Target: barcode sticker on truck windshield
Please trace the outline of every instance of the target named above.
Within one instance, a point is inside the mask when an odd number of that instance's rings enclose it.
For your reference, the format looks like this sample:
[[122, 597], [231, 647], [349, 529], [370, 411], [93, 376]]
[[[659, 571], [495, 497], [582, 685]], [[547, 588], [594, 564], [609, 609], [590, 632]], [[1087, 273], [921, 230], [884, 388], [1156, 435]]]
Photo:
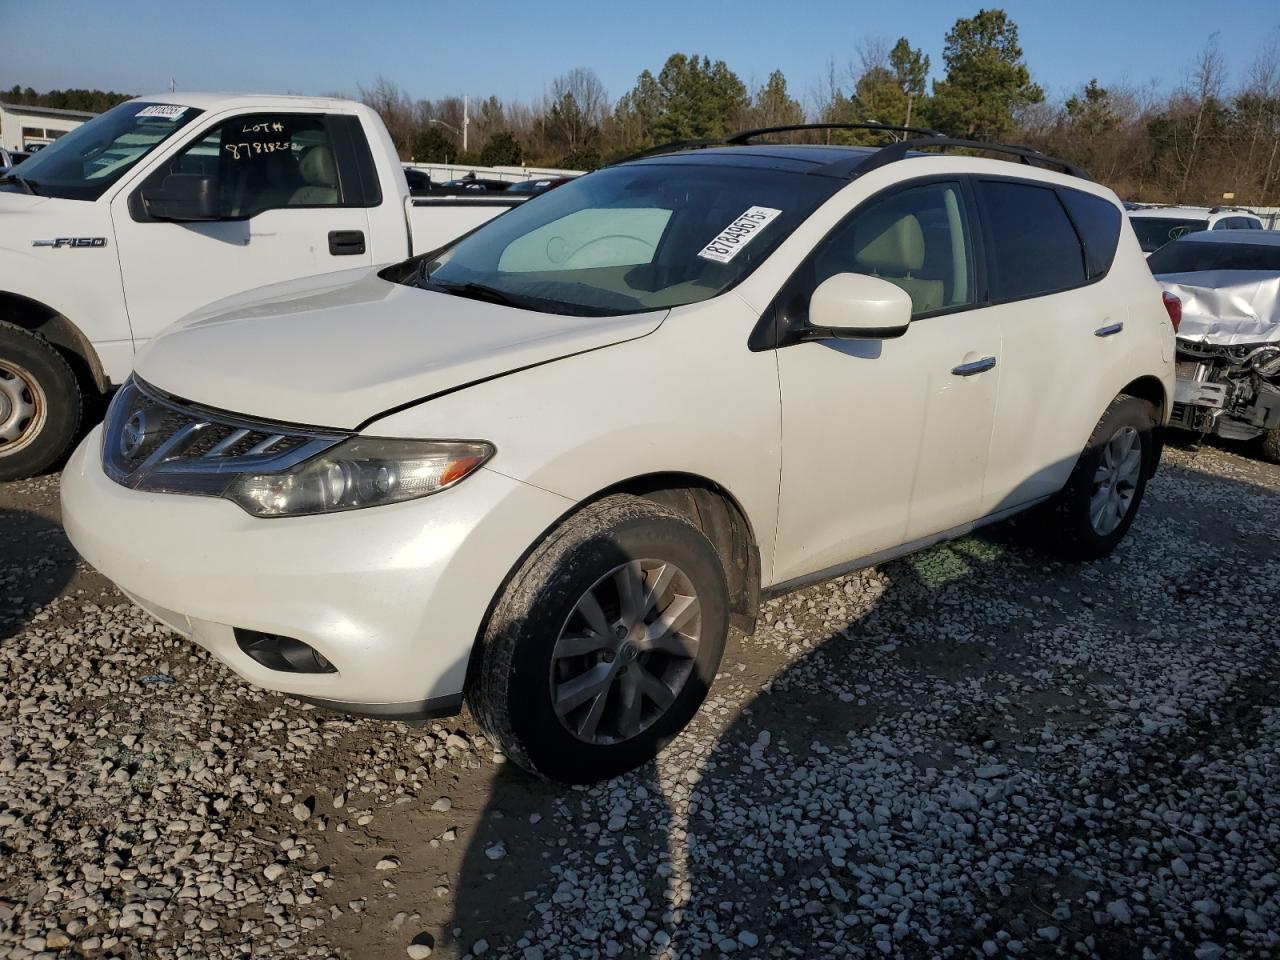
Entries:
[[696, 255], [702, 258], [727, 264], [764, 228], [774, 219], [781, 214], [781, 210], [753, 205], [725, 228]]
[[187, 111], [187, 107], [179, 105], [151, 105], [140, 110], [135, 117], [159, 117], [171, 120], [177, 120]]

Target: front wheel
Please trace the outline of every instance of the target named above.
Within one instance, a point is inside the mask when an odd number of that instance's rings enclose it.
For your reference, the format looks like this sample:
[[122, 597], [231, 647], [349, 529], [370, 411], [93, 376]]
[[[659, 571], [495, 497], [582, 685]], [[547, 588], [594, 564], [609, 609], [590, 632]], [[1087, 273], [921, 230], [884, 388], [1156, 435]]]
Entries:
[[66, 361], [48, 341], [38, 335], [8, 323], [0, 322], [0, 482], [30, 477], [52, 466], [70, 449], [82, 417], [82, 396], [76, 376]]
[[1098, 559], [1110, 553], [1125, 536], [1135, 517], [1154, 467], [1158, 449], [1155, 411], [1150, 402], [1122, 394], [1113, 401], [1099, 422], [1075, 466], [1065, 487], [1048, 505], [1042, 516], [1043, 540], [1052, 550], [1074, 559]]
[[526, 559], [502, 593], [482, 636], [481, 662], [468, 683], [468, 703], [484, 730], [498, 741], [507, 756], [535, 774], [560, 782], [585, 783], [616, 776], [650, 759], [689, 722], [703, 700], [721, 661], [728, 628], [728, 591], [723, 566], [712, 544], [691, 521], [648, 500], [614, 495], [590, 505], [566, 521]]

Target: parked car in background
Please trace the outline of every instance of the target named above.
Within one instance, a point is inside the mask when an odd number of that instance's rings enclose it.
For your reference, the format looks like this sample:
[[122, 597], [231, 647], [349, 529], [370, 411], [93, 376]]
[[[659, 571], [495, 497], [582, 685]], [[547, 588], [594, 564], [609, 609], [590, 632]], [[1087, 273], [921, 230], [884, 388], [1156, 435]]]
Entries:
[[[759, 144], [745, 134], [726, 147], [653, 155], [583, 176], [487, 224], [441, 253], [249, 293], [197, 313], [150, 342], [103, 424], [83, 441], [62, 474], [63, 522], [78, 551], [157, 618], [207, 648], [251, 682], [343, 710], [400, 717], [457, 711], [464, 699], [507, 758], [554, 780], [589, 782], [646, 761], [692, 718], [716, 675], [731, 621], [750, 631], [760, 597], [909, 552], [1043, 504], [1042, 537], [1073, 558], [1103, 557], [1126, 535], [1155, 466], [1174, 385], [1172, 320], [1113, 193], [1032, 151], [931, 138], [877, 148]], [[915, 151], [941, 146], [1003, 151], [1032, 164]]]
[[406, 166], [404, 170], [411, 197], [426, 196], [432, 193], [433, 185], [430, 175], [426, 171]]
[[1263, 223], [1254, 213], [1234, 208], [1144, 205], [1135, 205], [1127, 211], [1130, 222], [1144, 252], [1150, 254], [1167, 243], [1187, 233], [1209, 230], [1263, 229]]
[[542, 193], [569, 182], [574, 177], [555, 177], [534, 179], [513, 183], [508, 186], [507, 192], [513, 194], [523, 194], [534, 195]]
[[1188, 233], [1152, 254], [1147, 262], [1164, 289], [1181, 300], [1182, 311], [1178, 342], [1177, 387], [1171, 425], [1185, 430], [1237, 440], [1256, 441], [1262, 457], [1280, 464], [1280, 232], [1261, 230]]
[[15, 151], [11, 151], [4, 148], [0, 148], [0, 174], [6, 170], [17, 165], [30, 156], [31, 152]]
[[392, 141], [376, 113], [360, 103], [326, 98], [182, 93], [133, 99], [78, 127], [0, 178], [0, 397], [0, 481], [29, 476], [54, 464], [68, 451], [91, 398], [128, 378], [136, 350], [169, 323], [207, 302], [265, 284], [402, 259], [409, 254], [434, 250], [526, 199], [518, 195], [484, 197], [483, 204], [449, 196], [412, 198]]
[[474, 172], [466, 176], [442, 182], [434, 187], [434, 192], [439, 194], [460, 193], [474, 194], [479, 193], [505, 193], [512, 184], [511, 181], [493, 178], [485, 178], [477, 177]]

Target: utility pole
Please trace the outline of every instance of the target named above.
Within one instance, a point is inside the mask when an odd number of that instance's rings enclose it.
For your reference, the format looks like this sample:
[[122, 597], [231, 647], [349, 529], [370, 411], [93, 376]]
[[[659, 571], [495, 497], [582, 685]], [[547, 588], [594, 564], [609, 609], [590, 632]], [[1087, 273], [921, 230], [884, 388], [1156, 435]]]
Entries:
[[464, 95], [464, 115], [462, 125], [462, 144], [464, 154], [468, 151], [469, 106], [469, 96]]
[[175, 78], [171, 77], [169, 87], [170, 92], [174, 93], [176, 89], [176, 85]]

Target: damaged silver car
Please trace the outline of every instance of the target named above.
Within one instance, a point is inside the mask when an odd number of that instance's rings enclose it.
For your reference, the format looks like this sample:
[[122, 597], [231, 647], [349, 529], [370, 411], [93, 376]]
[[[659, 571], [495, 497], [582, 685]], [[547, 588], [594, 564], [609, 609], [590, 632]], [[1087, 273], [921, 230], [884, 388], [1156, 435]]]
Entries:
[[1240, 230], [1188, 234], [1155, 251], [1147, 261], [1166, 293], [1181, 300], [1182, 313], [1177, 342], [1177, 384], [1171, 425], [1200, 434], [1259, 443], [1263, 458], [1280, 464], [1280, 231]]

